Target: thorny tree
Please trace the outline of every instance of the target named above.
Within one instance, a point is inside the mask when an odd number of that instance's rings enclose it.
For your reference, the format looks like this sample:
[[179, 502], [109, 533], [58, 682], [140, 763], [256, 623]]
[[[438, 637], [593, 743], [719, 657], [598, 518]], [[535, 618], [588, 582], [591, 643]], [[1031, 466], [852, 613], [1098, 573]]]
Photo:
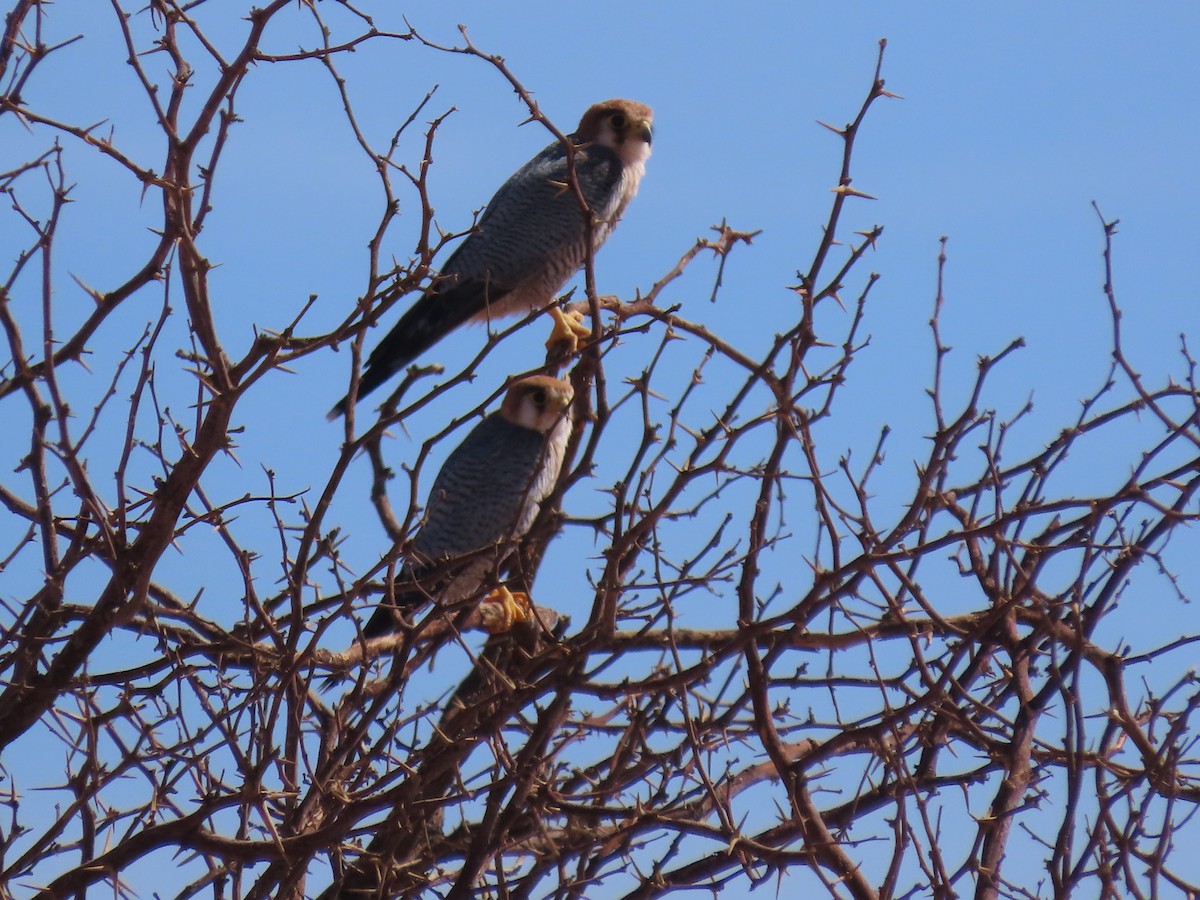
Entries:
[[[425, 609], [408, 632], [367, 644], [356, 626], [389, 588], [434, 464], [490, 399], [465, 409], [456, 390], [518, 328], [542, 329], [536, 316], [492, 336], [473, 365], [440, 379], [416, 369], [380, 419], [364, 405], [344, 430], [315, 422], [345, 383], [315, 400], [305, 442], [345, 440], [333, 465], [299, 484], [277, 485], [271, 460], [294, 454], [294, 435], [257, 434], [238, 406], [339, 344], [359, 357], [380, 335], [372, 327], [424, 281], [441, 244], [425, 189], [439, 119], [419, 103], [388, 147], [373, 147], [360, 126], [338, 60], [367, 44], [482, 58], [557, 135], [505, 64], [471, 46], [435, 47], [415, 32], [384, 32], [352, 8], [275, 0], [236, 23], [206, 4], [158, 1], [111, 11], [146, 102], [162, 156], [140, 156], [99, 124], [56, 119], [39, 78], [77, 51], [69, 8], [22, 0], [7, 15], [0, 53], [0, 123], [42, 143], [32, 157], [0, 159], [6, 235], [25, 234], [0, 285], [5, 458], [0, 708], [3, 790], [0, 891], [5, 895], [228, 896], [657, 896], [678, 888], [779, 882], [810, 896], [1152, 896], [1197, 890], [1195, 807], [1199, 776], [1191, 718], [1200, 702], [1192, 635], [1161, 647], [1130, 647], [1108, 623], [1131, 604], [1163, 616], [1182, 601], [1165, 554], [1172, 536], [1196, 519], [1200, 448], [1194, 363], [1183, 344], [1181, 380], [1147, 385], [1123, 356], [1118, 301], [1108, 278], [1112, 375], [1042, 449], [1009, 453], [1027, 409], [1006, 417], [986, 408], [989, 376], [1020, 344], [980, 360], [973, 384], [946, 384], [938, 289], [932, 319], [931, 438], [898, 514], [873, 502], [887, 430], [863, 460], [843, 455], [831, 416], [865, 342], [861, 325], [874, 280], [859, 271], [880, 230], [844, 235], [855, 136], [874, 101], [889, 96], [877, 71], [859, 114], [841, 130], [842, 164], [823, 238], [797, 279], [793, 311], [762, 357], [751, 357], [667, 303], [677, 277], [699, 256], [725, 257], [753, 236], [720, 225], [634, 300], [598, 297], [590, 269], [576, 302], [598, 325], [569, 368], [582, 408], [555, 502], [506, 574], [530, 584], [547, 545], [586, 536], [575, 584], [537, 582], [540, 623], [485, 640], [471, 610]], [[238, 92], [254, 79], [313, 64], [324, 66], [343, 100], [322, 127], [349, 127], [377, 172], [386, 212], [374, 228], [362, 298], [329, 333], [301, 336], [310, 305], [296, 301], [237, 355], [216, 311], [236, 301], [205, 252], [224, 201], [225, 151], [238, 140]], [[73, 170], [103, 159], [106, 178], [156, 218], [152, 235], [127, 238], [121, 281], [95, 286], [72, 263]], [[370, 494], [350, 498], [394, 539], [364, 568], [363, 538], [330, 513], [358, 466], [372, 471]], [[222, 478], [241, 440], [269, 448], [250, 464], [263, 490], [239, 495]], [[381, 251], [401, 209], [420, 232], [409, 263], [389, 268]], [[315, 50], [269, 52], [269, 34], [306, 21], [320, 30]], [[407, 442], [381, 440], [427, 406], [451, 424]], [[1086, 478], [1091, 459], [1129, 447], [1117, 482]], [[401, 139], [432, 119], [413, 159], [400, 159]], [[1107, 267], [1114, 228], [1101, 220]]]

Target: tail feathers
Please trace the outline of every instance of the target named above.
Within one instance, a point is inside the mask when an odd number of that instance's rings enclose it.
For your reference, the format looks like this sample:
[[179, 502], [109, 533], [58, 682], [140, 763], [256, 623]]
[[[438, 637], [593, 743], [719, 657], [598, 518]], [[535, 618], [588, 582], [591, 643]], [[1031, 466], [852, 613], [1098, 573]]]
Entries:
[[363, 635], [368, 638], [378, 637], [394, 632], [399, 616], [409, 610], [421, 605], [427, 598], [425, 594], [417, 590], [399, 591], [395, 597], [395, 603], [385, 602], [378, 605], [372, 615], [363, 628]]
[[338, 401], [329, 411], [326, 416], [327, 421], [332, 422], [345, 414], [348, 404], [348, 396]]
[[[468, 281], [429, 290], [407, 311], [369, 356], [360, 381], [357, 395], [359, 400], [373, 391], [456, 328], [484, 310], [488, 304], [500, 301], [510, 290], [494, 284], [480, 281]], [[330, 411], [327, 417], [331, 422], [345, 413], [349, 398], [344, 397]]]

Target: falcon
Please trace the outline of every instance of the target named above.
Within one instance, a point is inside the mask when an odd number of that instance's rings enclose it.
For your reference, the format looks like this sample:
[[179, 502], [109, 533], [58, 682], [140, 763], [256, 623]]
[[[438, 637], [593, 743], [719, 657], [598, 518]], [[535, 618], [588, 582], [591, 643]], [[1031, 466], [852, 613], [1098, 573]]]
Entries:
[[[481, 322], [548, 306], [570, 278], [586, 261], [590, 234], [593, 250], [603, 245], [637, 191], [651, 151], [653, 111], [648, 106], [630, 99], [612, 99], [591, 106], [567, 141], [572, 147], [574, 182], [567, 146], [559, 140], [550, 144], [509, 178], [488, 204], [471, 233], [449, 257], [439, 276], [369, 355], [358, 387], [357, 398], [364, 397], [457, 327], [472, 320]], [[348, 396], [332, 407], [330, 421], [346, 411]], [[575, 183], [590, 211], [580, 206]]]
[[[394, 604], [401, 610], [418, 606], [431, 596], [444, 604], [464, 600], [479, 592], [486, 578], [512, 550], [512, 543], [526, 534], [558, 479], [571, 426], [569, 411], [574, 391], [568, 382], [545, 375], [535, 375], [512, 382], [499, 410], [483, 419], [449, 455], [433, 483], [420, 528], [412, 541], [410, 555], [401, 571]], [[363, 630], [367, 638], [386, 634], [394, 628], [395, 612], [389, 604], [378, 607]], [[447, 582], [434, 586], [417, 584], [434, 567], [447, 572]], [[469, 556], [456, 566], [452, 561]]]

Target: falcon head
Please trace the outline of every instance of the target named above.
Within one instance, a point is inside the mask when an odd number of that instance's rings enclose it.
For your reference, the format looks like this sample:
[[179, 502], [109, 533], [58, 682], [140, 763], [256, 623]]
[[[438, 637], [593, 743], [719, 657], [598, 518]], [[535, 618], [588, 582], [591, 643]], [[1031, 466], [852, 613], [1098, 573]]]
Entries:
[[642, 164], [649, 157], [652, 138], [653, 110], [647, 105], [629, 99], [612, 99], [591, 106], [584, 114], [575, 135], [582, 141], [607, 147], [615, 152], [625, 165]]
[[568, 382], [545, 375], [535, 375], [513, 382], [509, 387], [500, 409], [501, 415], [513, 424], [545, 434], [550, 432], [564, 417], [573, 399], [573, 388]]

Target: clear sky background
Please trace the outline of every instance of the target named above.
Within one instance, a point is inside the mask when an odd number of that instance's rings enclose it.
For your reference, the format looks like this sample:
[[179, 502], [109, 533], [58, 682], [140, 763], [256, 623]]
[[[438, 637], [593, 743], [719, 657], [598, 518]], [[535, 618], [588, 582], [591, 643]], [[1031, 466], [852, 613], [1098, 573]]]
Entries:
[[[838, 176], [840, 142], [815, 121], [843, 124], [854, 114], [870, 81], [879, 37], [888, 38], [886, 86], [906, 99], [876, 104], [855, 154], [855, 186], [879, 199], [852, 204], [845, 222], [855, 228], [882, 224], [886, 232], [866, 265], [883, 275], [866, 318], [873, 349], [858, 362], [853, 390], [871, 434], [885, 416], [903, 436], [905, 415], [922, 409], [931, 367], [929, 335], [938, 236], [950, 236], [945, 330], [962, 373], [1019, 334], [1029, 346], [997, 379], [1018, 397], [1033, 389], [1039, 412], [1063, 413], [1097, 384], [1106, 367], [1109, 327], [1101, 293], [1101, 232], [1091, 201], [1122, 224], [1115, 257], [1130, 354], [1149, 376], [1173, 366], [1179, 333], [1193, 320], [1200, 263], [1190, 226], [1199, 196], [1195, 160], [1200, 121], [1195, 111], [1200, 10], [1189, 4], [742, 4], [616, 4], [597, 17], [554, 4], [521, 4], [520, 13], [488, 4], [404, 4], [406, 18], [430, 39], [455, 44], [460, 21], [480, 48], [501, 54], [558, 125], [568, 131], [589, 103], [614, 95], [638, 98], [656, 109], [655, 151], [641, 192], [599, 260], [598, 288], [628, 297], [656, 281], [696, 236], [720, 220], [763, 235], [728, 263], [722, 303], [703, 304], [713, 272], [702, 263], [668, 298], [753, 353], [767, 344], [798, 268], [807, 267]], [[253, 327], [281, 328], [313, 292], [320, 298], [307, 323], [310, 333], [336, 324], [364, 286], [365, 246], [378, 220], [381, 200], [369, 162], [353, 143], [328, 73], [312, 63], [259, 66], [244, 86], [205, 241], [224, 334], [234, 354], [249, 345]], [[455, 106], [436, 143], [430, 194], [439, 226], [461, 231], [504, 178], [547, 142], [508, 87], [485, 63], [405, 43], [379, 41], [337, 61], [365, 131], [378, 148], [429, 89], [439, 88], [423, 119]], [[49, 65], [26, 93], [65, 118], [113, 123], [117, 144], [149, 166], [161, 157], [160, 140], [121, 47], [107, 4], [67, 5], [50, 18], [86, 38], [63, 53], [71, 65]], [[101, 290], [122, 280], [153, 237], [139, 228], [157, 215], [112, 163], [68, 143], [69, 174], [78, 181], [65, 237], [82, 236], [57, 263]], [[324, 354], [239, 408], [252, 422], [328, 435], [332, 454], [337, 436], [319, 417], [347, 378], [348, 354]], [[316, 43], [313, 24], [300, 12], [277, 19], [265, 43], [282, 53]], [[247, 23], [208, 7], [208, 23], [227, 49], [243, 38]], [[412, 216], [394, 227], [384, 248], [406, 260], [417, 230]], [[63, 277], [56, 301], [65, 316], [91, 302]], [[497, 353], [497, 377], [522, 367], [534, 351], [518, 343], [514, 358]], [[11, 216], [0, 223], [0, 246], [22, 246], [23, 228]], [[380, 29], [405, 30], [399, 9], [374, 10]], [[331, 24], [349, 24], [335, 5], [320, 5]], [[18, 145], [24, 136], [10, 119], [1, 137]], [[414, 133], [399, 155], [415, 161], [420, 137]], [[403, 212], [414, 213], [413, 195], [400, 195]], [[198, 54], [200, 84], [212, 77]]]
[[[763, 352], [779, 323], [793, 322], [796, 302], [788, 288], [817, 247], [840, 166], [841, 142], [816, 121], [841, 125], [853, 118], [871, 82], [880, 37], [889, 40], [882, 74], [902, 100], [880, 100], [869, 114], [854, 156], [855, 187], [877, 198], [850, 203], [844, 233], [883, 224], [884, 235], [857, 274], [880, 272], [864, 324], [872, 343], [855, 364], [841, 413], [823, 428], [828, 463], [847, 450], [868, 454], [884, 422], [894, 428], [881, 502], [903, 500], [932, 422], [926, 394], [934, 366], [929, 328], [940, 236], [949, 236], [943, 341], [954, 346], [950, 374], [968, 379], [980, 354], [997, 352], [1019, 335], [1029, 345], [998, 371], [987, 404], [1013, 414], [1032, 393], [1036, 413], [1016, 441], [1032, 450], [1055, 436], [1108, 371], [1111, 328], [1103, 295], [1102, 228], [1091, 203], [1121, 222], [1114, 259], [1128, 356], [1151, 382], [1182, 373], [1178, 334], [1197, 329], [1200, 268], [1195, 232], [1199, 202], [1200, 5], [1192, 3], [708, 3], [429, 3], [371, 4], [380, 30], [404, 31], [401, 13], [430, 40], [456, 45], [460, 21], [480, 49], [499, 54], [564, 132], [590, 103], [610, 97], [636, 98], [655, 108], [655, 151], [640, 193], [597, 261], [597, 288], [626, 297], [650, 287], [711, 224], [763, 232], [728, 261], [719, 303], [707, 302], [716, 266], [702, 258], [663, 298], [753, 355]], [[342, 320], [365, 287], [366, 247], [381, 214], [377, 177], [348, 130], [332, 80], [320, 64], [259, 64], [243, 87], [202, 248], [220, 268], [212, 277], [220, 325], [232, 356], [246, 351], [256, 328], [281, 330], [313, 293], [319, 298], [301, 333], [323, 332]], [[548, 141], [499, 74], [479, 60], [382, 39], [336, 61], [365, 132], [379, 149], [431, 88], [438, 88], [422, 119], [455, 108], [438, 133], [429, 185], [439, 226], [462, 231], [502, 181]], [[238, 406], [241, 466], [221, 463], [227, 496], [265, 489], [261, 464], [276, 469], [283, 491], [314, 487], [337, 453], [342, 431], [323, 417], [348, 383], [349, 353], [320, 353], [269, 379]], [[66, 121], [111, 121], [117, 146], [145, 165], [160, 168], [162, 138], [125, 58], [111, 7], [77, 0], [49, 8], [56, 37], [85, 36], [45, 65], [25, 93], [31, 104]], [[152, 245], [157, 200], [142, 202], [130, 178], [94, 152], [64, 138], [68, 175], [77, 185], [63, 228], [54, 308], [66, 329], [91, 306], [70, 275], [104, 291], [127, 279]], [[388, 548], [367, 502], [369, 473], [364, 461], [340, 493], [333, 517], [356, 528], [345, 556], [364, 569]], [[480, 383], [460, 390], [459, 413], [484, 400], [506, 375], [538, 363], [540, 335], [529, 330], [492, 355]], [[312, 21], [300, 10], [273, 22], [265, 46], [281, 54], [318, 43]], [[223, 0], [199, 11], [222, 47], [232, 49], [246, 34], [243, 5]], [[10, 116], [0, 119], [0, 170], [46, 145], [47, 131], [24, 132]], [[416, 236], [415, 198], [406, 192], [385, 249], [406, 260]], [[447, 418], [444, 408], [414, 419], [392, 449], [398, 464]], [[478, 330], [440, 345], [431, 358], [462, 366], [483, 344]], [[24, 224], [0, 214], [0, 255], [6, 263], [29, 241]], [[26, 411], [8, 401], [13, 428], [0, 436], [5, 465], [20, 458]], [[570, 585], [576, 550], [552, 552], [541, 582]], [[124, 326], [139, 329], [157, 313], [157, 297], [122, 312]], [[181, 580], [212, 590], [204, 563], [178, 558]], [[113, 353], [129, 341], [113, 324], [96, 337], [96, 353]], [[1124, 477], [1126, 457], [1106, 473], [1103, 452], [1081, 477]], [[415, 133], [402, 142], [400, 158], [417, 161], [422, 139]], [[350, 19], [330, 2], [321, 13], [348, 30]], [[209, 85], [213, 74], [196, 52], [197, 84]], [[19, 597], [25, 585], [0, 580], [0, 594]], [[167, 81], [166, 60], [149, 58], [150, 71]], [[1191, 608], [1172, 605], [1161, 616], [1192, 616]], [[568, 512], [597, 502], [572, 495]], [[3, 576], [36, 584], [36, 571]]]

